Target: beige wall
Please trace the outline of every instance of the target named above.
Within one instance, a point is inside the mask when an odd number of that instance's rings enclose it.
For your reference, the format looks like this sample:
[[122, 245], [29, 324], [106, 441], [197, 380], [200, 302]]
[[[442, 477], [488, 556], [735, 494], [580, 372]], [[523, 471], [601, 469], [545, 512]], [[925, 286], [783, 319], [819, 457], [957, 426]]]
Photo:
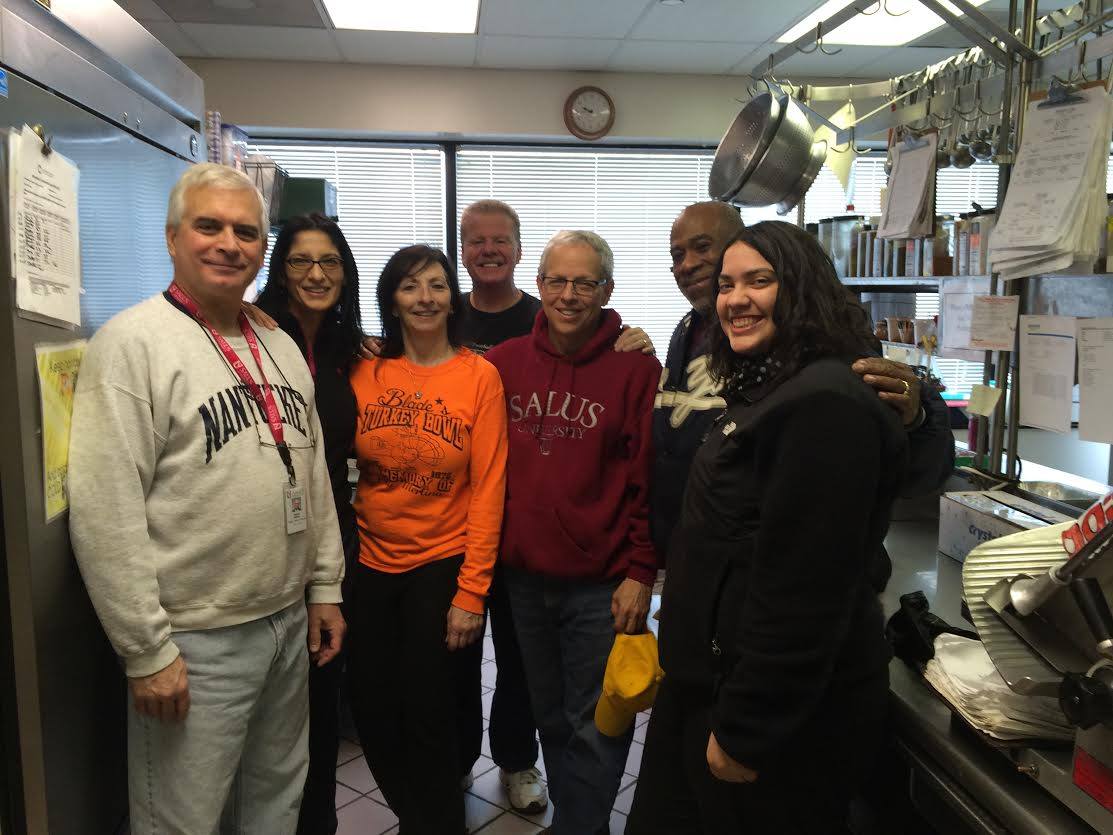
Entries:
[[356, 135], [438, 139], [477, 138], [543, 141], [569, 139], [561, 114], [565, 97], [578, 86], [592, 83], [605, 89], [615, 101], [616, 121], [608, 141], [716, 145], [739, 108], [738, 100], [747, 98], [745, 76], [719, 76], [502, 70], [204, 59], [186, 59], [204, 81], [206, 108], [220, 110], [223, 120], [250, 128], [287, 128], [305, 135], [326, 136]]

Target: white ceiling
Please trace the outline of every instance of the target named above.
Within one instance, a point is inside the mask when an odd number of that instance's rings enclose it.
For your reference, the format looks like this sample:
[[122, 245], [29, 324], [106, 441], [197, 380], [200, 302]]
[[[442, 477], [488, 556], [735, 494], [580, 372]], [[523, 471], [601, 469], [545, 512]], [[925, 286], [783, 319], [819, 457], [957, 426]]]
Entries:
[[[682, 6], [665, 6], [657, 0], [482, 0], [477, 35], [440, 35], [334, 30], [319, 0], [252, 0], [254, 8], [224, 8], [246, 4], [240, 0], [116, 0], [179, 57], [291, 60], [491, 68], [722, 74], [746, 74], [779, 46], [773, 40], [820, 5], [822, 0], [689, 0]], [[885, 78], [936, 62], [970, 45], [945, 27], [907, 47], [843, 47], [837, 55], [798, 54], [777, 67], [778, 76]], [[1008, 0], [990, 0], [982, 10], [1003, 21]], [[893, 12], [916, 0], [888, 0]], [[1047, 5], [1048, 10], [1070, 4], [1065, 0]]]

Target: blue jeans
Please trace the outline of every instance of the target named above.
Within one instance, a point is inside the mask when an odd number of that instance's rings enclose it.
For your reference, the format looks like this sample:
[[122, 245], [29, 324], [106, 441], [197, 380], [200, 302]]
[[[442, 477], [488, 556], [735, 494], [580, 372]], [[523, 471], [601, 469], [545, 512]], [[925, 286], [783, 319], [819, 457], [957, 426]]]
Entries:
[[307, 621], [305, 604], [299, 602], [268, 617], [229, 627], [172, 633], [187, 668], [191, 705], [184, 722], [160, 721], [129, 709], [128, 741], [131, 832], [135, 835], [209, 835], [217, 832], [241, 835], [293, 835], [308, 765], [308, 654], [306, 644]]
[[606, 662], [615, 637], [611, 601], [619, 580], [598, 583], [561, 581], [507, 568], [505, 575], [524, 664], [534, 717], [538, 725], [554, 813], [551, 831], [556, 835], [588, 835], [607, 830], [610, 813], [618, 791], [633, 736], [633, 728], [620, 738], [605, 737], [594, 726], [594, 711], [601, 691]]

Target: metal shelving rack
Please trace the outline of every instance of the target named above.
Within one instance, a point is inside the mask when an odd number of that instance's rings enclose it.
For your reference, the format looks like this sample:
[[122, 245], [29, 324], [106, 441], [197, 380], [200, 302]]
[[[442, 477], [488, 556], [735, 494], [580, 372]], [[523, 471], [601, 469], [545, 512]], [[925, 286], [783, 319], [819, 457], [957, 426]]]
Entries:
[[[829, 32], [859, 14], [880, 13], [882, 4], [861, 0], [846, 7], [818, 25], [815, 30], [778, 50], [752, 69], [751, 77], [797, 99], [813, 119], [835, 131], [835, 142], [853, 153], [857, 138], [873, 136], [897, 127], [930, 127], [956, 112], [965, 112], [987, 100], [1002, 104], [994, 157], [1000, 167], [998, 206], [1002, 204], [1015, 158], [1007, 142], [1012, 133], [1018, 149], [1023, 139], [1023, 122], [1032, 90], [1047, 85], [1053, 78], [1073, 80], [1078, 72], [1084, 79], [1086, 67], [1097, 64], [1090, 78], [1107, 75], [1113, 53], [1113, 10], [1105, 11], [1104, 0], [1086, 0], [1040, 18], [1036, 0], [1011, 1], [1008, 27], [1001, 27], [966, 0], [951, 0], [953, 9], [935, 0], [919, 0], [975, 45], [951, 59], [896, 78], [863, 85], [824, 86], [796, 85], [773, 77], [775, 66], [822, 41], [822, 32]], [[1021, 313], [1080, 316], [1113, 315], [1113, 275], [1054, 274], [1004, 281], [989, 275], [991, 295], [1019, 295]], [[976, 454], [991, 477], [1016, 481], [1019, 474], [1018, 442], [1020, 391], [1014, 386], [1008, 397], [999, 397], [997, 410], [988, 422], [980, 419]], [[937, 292], [940, 275], [884, 278], [846, 278], [845, 285], [862, 291]], [[811, 108], [820, 102], [884, 100], [849, 127], [837, 126]], [[986, 352], [984, 380], [1005, 392], [1018, 370], [1017, 344], [1011, 352]], [[1108, 477], [1113, 482], [1113, 458]], [[797, 216], [804, 217], [802, 201]]]

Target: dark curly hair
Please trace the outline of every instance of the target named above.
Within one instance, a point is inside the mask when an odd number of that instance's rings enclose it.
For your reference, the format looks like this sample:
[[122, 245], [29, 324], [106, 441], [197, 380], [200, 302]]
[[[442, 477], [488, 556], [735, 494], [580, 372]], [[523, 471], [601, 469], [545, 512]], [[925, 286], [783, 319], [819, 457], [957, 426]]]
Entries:
[[289, 296], [286, 272], [286, 260], [298, 234], [305, 231], [321, 231], [329, 237], [343, 261], [344, 281], [338, 303], [325, 319], [323, 326], [338, 347], [338, 358], [345, 373], [348, 365], [356, 354], [364, 337], [360, 313], [358, 268], [351, 249], [338, 225], [322, 214], [314, 214], [291, 217], [281, 229], [271, 252], [267, 282], [254, 303], [277, 320], [289, 310]]
[[400, 319], [394, 315], [394, 295], [404, 279], [434, 263], [438, 264], [443, 268], [450, 290], [450, 312], [447, 318], [447, 334], [449, 342], [456, 349], [462, 344], [460, 332], [460, 317], [454, 314], [462, 309], [462, 297], [455, 268], [442, 250], [421, 243], [401, 248], [388, 260], [381, 273], [376, 290], [383, 331], [382, 335], [383, 341], [381, 356], [391, 358], [401, 356], [404, 351], [403, 333]]
[[[751, 246], [773, 267], [778, 279], [778, 289], [773, 312], [775, 331], [770, 355], [780, 363], [779, 377], [784, 380], [812, 361], [825, 357], [839, 357], [851, 360], [880, 354], [880, 345], [872, 331], [869, 315], [851, 291], [840, 282], [832, 262], [814, 235], [794, 225], [780, 221], [765, 221], [747, 227], [728, 241], [718, 261], [711, 287], [713, 309], [726, 252], [738, 242]], [[719, 323], [715, 320], [709, 330], [710, 372], [716, 380], [725, 384], [742, 366], [741, 357], [733, 351]]]

